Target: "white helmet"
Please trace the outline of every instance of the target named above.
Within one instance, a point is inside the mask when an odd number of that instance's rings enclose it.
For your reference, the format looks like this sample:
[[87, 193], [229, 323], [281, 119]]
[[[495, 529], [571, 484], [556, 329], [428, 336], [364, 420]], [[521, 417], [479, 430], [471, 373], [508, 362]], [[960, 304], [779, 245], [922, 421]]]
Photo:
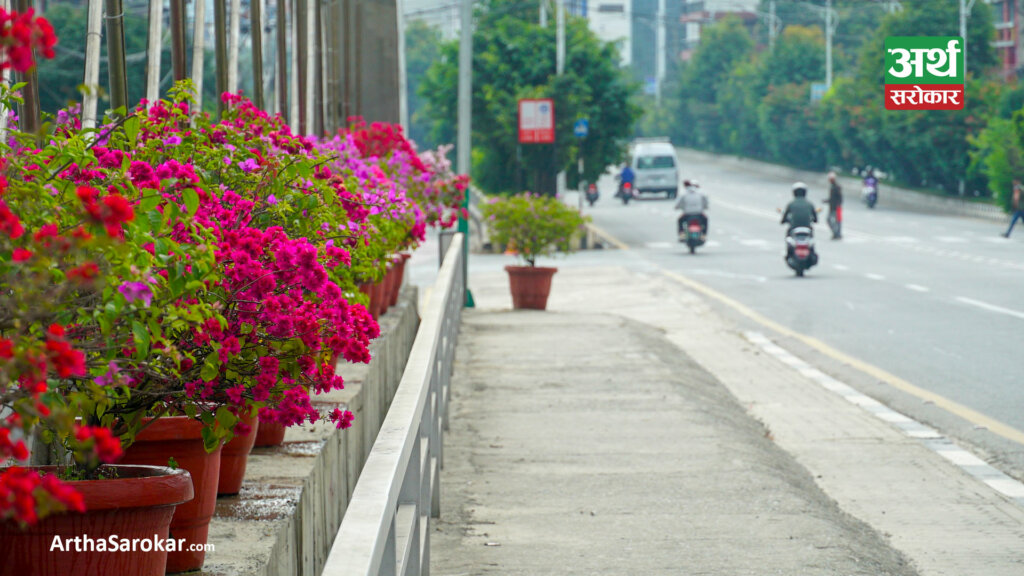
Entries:
[[794, 195], [799, 197], [806, 196], [807, 191], [807, 187], [805, 183], [801, 182], [797, 182], [792, 185], [792, 191]]

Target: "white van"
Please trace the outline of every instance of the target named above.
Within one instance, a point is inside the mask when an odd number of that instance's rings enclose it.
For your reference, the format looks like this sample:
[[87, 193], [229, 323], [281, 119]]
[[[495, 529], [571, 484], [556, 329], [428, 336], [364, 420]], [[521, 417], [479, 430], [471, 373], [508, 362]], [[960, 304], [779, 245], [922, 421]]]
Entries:
[[679, 164], [675, 149], [667, 138], [657, 138], [645, 139], [641, 138], [634, 141], [631, 146], [630, 155], [630, 164], [634, 172], [634, 194], [665, 192], [669, 198], [674, 198], [678, 195], [679, 183]]

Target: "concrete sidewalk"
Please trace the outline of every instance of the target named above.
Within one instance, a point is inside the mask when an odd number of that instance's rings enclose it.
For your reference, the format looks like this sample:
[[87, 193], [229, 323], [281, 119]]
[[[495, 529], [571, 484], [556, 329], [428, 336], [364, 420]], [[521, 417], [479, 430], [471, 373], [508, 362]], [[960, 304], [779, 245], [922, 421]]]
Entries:
[[496, 260], [470, 276], [478, 308], [465, 314], [453, 387], [451, 430], [446, 439], [442, 491], [442, 517], [432, 525], [432, 570], [439, 575], [514, 574], [646, 574], [785, 575], [1024, 575], [1024, 509], [877, 418], [824, 389], [783, 360], [762, 352], [697, 294], [657, 272], [647, 276], [621, 268], [564, 267], [556, 277], [549, 312], [511, 312], [506, 275], [495, 270]]

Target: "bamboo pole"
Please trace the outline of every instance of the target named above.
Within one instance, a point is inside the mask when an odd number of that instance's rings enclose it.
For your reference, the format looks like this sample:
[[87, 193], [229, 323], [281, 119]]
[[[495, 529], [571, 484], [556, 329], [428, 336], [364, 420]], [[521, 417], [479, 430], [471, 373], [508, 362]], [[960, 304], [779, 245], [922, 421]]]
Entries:
[[97, 108], [99, 85], [100, 55], [102, 35], [102, 7], [101, 0], [89, 0], [87, 18], [86, 52], [84, 81], [85, 89], [82, 114], [82, 125], [84, 129], [91, 129], [96, 127], [97, 121]]
[[262, 4], [263, 0], [251, 0], [251, 20], [250, 24], [252, 49], [253, 89], [252, 99], [256, 107], [260, 109], [264, 108], [263, 63], [263, 46], [262, 39], [263, 25]]
[[227, 75], [228, 71], [226, 36], [226, 0], [214, 0], [215, 49], [216, 57], [216, 85], [218, 113], [223, 114], [223, 102], [222, 95], [226, 91], [228, 79]]
[[205, 16], [206, 0], [195, 0], [194, 12], [192, 68], [191, 75], [193, 86], [197, 112], [202, 111], [203, 91], [204, 65], [205, 43]]
[[239, 66], [238, 61], [240, 50], [240, 33], [241, 5], [240, 0], [231, 0], [230, 25], [228, 43], [228, 59], [227, 82], [226, 87], [228, 92], [234, 93], [238, 92], [238, 72]]
[[[187, 36], [186, 31], [186, 17], [185, 0], [170, 0], [171, 55], [172, 59], [172, 73], [175, 82], [188, 78], [188, 67], [186, 53]], [[196, 7], [197, 13], [200, 8]]]
[[[20, 82], [25, 82], [26, 86], [21, 90], [23, 102], [19, 116], [20, 122], [19, 127], [22, 132], [37, 135], [40, 129], [40, 117], [37, 68], [34, 66], [28, 70], [17, 75]], [[33, 8], [32, 0], [16, 0], [15, 9], [22, 14]]]
[[276, 0], [277, 4], [276, 17], [276, 44], [277, 52], [275, 60], [277, 69], [276, 78], [277, 112], [287, 119], [289, 110], [288, 87], [288, 62], [287, 39], [288, 30], [287, 21], [287, 0]]
[[105, 0], [108, 66], [108, 79], [111, 107], [115, 112], [123, 108], [127, 113], [128, 103], [126, 75], [125, 44], [123, 25], [124, 12], [122, 0]]
[[[159, 100], [159, 88], [161, 61], [161, 42], [163, 18], [163, 0], [150, 0], [149, 11], [149, 28], [147, 56], [147, 83], [146, 98], [150, 103]], [[175, 0], [171, 0], [173, 10]]]

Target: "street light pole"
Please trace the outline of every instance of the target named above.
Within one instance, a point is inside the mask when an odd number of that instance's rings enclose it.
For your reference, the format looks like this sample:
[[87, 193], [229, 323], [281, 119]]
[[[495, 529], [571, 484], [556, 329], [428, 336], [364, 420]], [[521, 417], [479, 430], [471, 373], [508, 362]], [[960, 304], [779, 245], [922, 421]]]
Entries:
[[959, 4], [960, 26], [959, 30], [963, 45], [964, 69], [964, 73], [966, 77], [967, 61], [967, 22], [976, 0], [959, 0]]
[[777, 30], [776, 25], [776, 0], [771, 0], [769, 4], [769, 15], [768, 22], [769, 42], [770, 50], [774, 51]]
[[[457, 169], [460, 174], [470, 174], [471, 164], [470, 149], [471, 145], [472, 83], [472, 36], [473, 32], [472, 11], [472, 0], [461, 0], [459, 66], [457, 146]], [[469, 207], [470, 191], [468, 187], [465, 191], [462, 205], [463, 213], [459, 216], [458, 231], [462, 233], [463, 243], [463, 282], [468, 283], [468, 272], [469, 224], [464, 214]], [[473, 297], [465, 283], [465, 307], [474, 307]]]
[[565, 21], [564, 0], [556, 0], [556, 23], [557, 27], [556, 34], [556, 74], [560, 76], [564, 73], [566, 43], [565, 36]]
[[832, 85], [833, 75], [832, 49], [833, 39], [833, 29], [832, 0], [827, 0], [826, 4], [825, 15], [826, 49], [826, 90], [830, 89]]
[[664, 80], [666, 65], [665, 61], [666, 41], [665, 18], [665, 0], [658, 0], [656, 30], [656, 53], [655, 57], [656, 97], [656, 102], [660, 104], [661, 99], [662, 85]]

